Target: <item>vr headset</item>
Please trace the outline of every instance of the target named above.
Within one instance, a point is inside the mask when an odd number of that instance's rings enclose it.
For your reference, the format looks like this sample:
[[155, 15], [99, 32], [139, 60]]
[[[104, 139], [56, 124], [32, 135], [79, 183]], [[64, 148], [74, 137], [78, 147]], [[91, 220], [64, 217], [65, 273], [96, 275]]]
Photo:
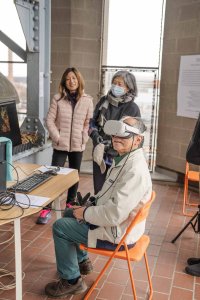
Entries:
[[106, 122], [104, 126], [104, 133], [108, 135], [115, 136], [123, 138], [129, 138], [135, 134], [137, 135], [144, 136], [144, 133], [140, 133], [138, 128], [136, 128], [132, 126], [128, 125], [122, 121], [110, 120]]

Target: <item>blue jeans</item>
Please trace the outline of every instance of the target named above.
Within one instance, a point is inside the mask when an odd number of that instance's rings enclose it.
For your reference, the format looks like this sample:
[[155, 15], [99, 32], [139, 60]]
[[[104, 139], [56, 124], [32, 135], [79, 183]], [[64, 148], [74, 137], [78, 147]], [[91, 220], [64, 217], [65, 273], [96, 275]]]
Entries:
[[88, 258], [87, 251], [80, 250], [79, 245], [81, 243], [87, 245], [88, 239], [88, 232], [89, 228], [87, 224], [83, 223], [80, 224], [73, 216], [73, 212], [72, 209], [67, 209], [64, 214], [63, 218], [57, 220], [53, 225], [53, 234], [55, 249], [56, 258], [57, 266], [57, 270], [61, 278], [67, 279], [68, 280], [76, 278], [80, 276], [79, 263], [83, 261]]

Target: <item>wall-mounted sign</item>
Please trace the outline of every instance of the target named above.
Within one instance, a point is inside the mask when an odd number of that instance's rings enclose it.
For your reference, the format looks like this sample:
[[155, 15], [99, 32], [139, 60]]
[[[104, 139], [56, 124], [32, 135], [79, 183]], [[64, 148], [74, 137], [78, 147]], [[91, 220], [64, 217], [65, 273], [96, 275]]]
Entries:
[[188, 55], [186, 56], [181, 56], [180, 65], [178, 85], [177, 102], [177, 116], [180, 116], [192, 118], [198, 118], [200, 111], [200, 55]]

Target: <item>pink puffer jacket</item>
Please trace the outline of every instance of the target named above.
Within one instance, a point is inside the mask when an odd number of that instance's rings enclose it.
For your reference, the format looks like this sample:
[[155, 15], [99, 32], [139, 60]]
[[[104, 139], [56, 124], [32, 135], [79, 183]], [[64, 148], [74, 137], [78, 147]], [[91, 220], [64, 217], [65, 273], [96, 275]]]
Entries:
[[61, 94], [57, 94], [53, 97], [48, 113], [46, 122], [49, 133], [52, 140], [52, 145], [54, 149], [71, 152], [76, 151], [80, 152], [85, 150], [85, 147], [88, 140], [88, 131], [90, 118], [92, 118], [93, 112], [93, 101], [92, 97], [84, 93], [81, 98], [77, 102], [73, 111], [71, 103], [66, 99], [63, 98], [59, 100]]

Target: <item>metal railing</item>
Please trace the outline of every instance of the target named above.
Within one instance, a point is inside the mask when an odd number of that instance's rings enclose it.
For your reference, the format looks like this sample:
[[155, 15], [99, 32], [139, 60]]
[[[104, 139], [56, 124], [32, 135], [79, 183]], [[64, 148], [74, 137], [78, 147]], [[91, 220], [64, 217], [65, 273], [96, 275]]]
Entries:
[[101, 94], [103, 95], [107, 93], [110, 88], [111, 84], [111, 80], [114, 74], [119, 70], [126, 70], [134, 74], [136, 78], [138, 89], [138, 95], [135, 101], [140, 109], [142, 118], [144, 122], [147, 127], [147, 132], [145, 136], [144, 149], [147, 156], [148, 166], [149, 164], [149, 170], [153, 172], [155, 167], [156, 157], [157, 135], [158, 108], [159, 102], [159, 69], [157, 68], [128, 67], [108, 66], [102, 66], [101, 89]]

